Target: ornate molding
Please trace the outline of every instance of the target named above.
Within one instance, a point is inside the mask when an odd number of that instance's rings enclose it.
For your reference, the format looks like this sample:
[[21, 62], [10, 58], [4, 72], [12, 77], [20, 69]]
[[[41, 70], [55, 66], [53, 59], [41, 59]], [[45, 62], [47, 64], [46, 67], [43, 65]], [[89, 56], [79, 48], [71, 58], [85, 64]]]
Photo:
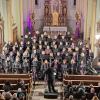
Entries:
[[58, 21], [58, 26], [66, 26], [67, 22], [67, 4], [66, 6], [67, 2], [66, 0], [45, 0], [44, 9], [44, 25], [47, 26], [52, 26], [53, 18], [52, 14], [53, 16], [53, 12], [57, 12], [59, 14]]

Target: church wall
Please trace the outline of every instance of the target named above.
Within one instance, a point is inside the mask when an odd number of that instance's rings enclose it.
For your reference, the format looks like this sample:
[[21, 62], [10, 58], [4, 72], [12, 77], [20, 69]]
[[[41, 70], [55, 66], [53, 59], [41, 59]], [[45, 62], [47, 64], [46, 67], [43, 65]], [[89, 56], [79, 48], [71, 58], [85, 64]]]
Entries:
[[28, 10], [28, 0], [23, 0], [23, 26], [24, 24], [23, 28], [24, 26], [24, 32], [25, 30], [26, 25], [27, 27], [27, 22]]
[[20, 21], [20, 0], [15, 1], [17, 0], [12, 0], [12, 15], [14, 23], [13, 21], [14, 24], [15, 22], [18, 29], [17, 37], [19, 40], [20, 37], [20, 33], [21, 35], [20, 30], [21, 26]]
[[87, 30], [85, 36], [85, 37], [87, 41], [89, 37], [90, 38], [90, 42], [92, 51], [95, 53], [95, 33], [96, 19], [96, 6], [97, 2], [96, 1], [98, 0], [88, 0], [88, 5], [87, 18], [87, 26], [86, 24]]
[[23, 0], [23, 23], [24, 27], [23, 25], [24, 29], [24, 33], [25, 31], [25, 30], [28, 24], [29, 18], [31, 14], [32, 12], [33, 14], [34, 8], [34, 0]]
[[4, 39], [7, 43], [8, 39], [9, 41], [8, 37], [9, 35], [8, 30], [7, 26], [8, 28], [7, 21], [7, 13], [6, 0], [1, 0], [3, 1], [3, 5], [2, 3], [3, 7], [4, 12], [3, 10], [4, 23]]
[[76, 11], [80, 13], [81, 19], [81, 32], [84, 32], [86, 22], [87, 10], [87, 6], [88, 0], [76, 0]]
[[93, 1], [92, 0], [88, 0], [88, 7], [87, 20], [87, 33], [86, 38], [88, 39], [90, 37], [91, 31], [92, 18], [91, 15], [92, 17], [92, 3]]
[[38, 0], [38, 5], [35, 5], [35, 29], [38, 30], [40, 29], [43, 23], [44, 9], [44, 0]]
[[75, 24], [76, 20], [75, 20], [76, 6], [74, 4], [74, 0], [67, 0], [67, 12], [68, 16], [67, 14], [68, 19], [68, 23], [69, 25], [68, 26], [72, 28], [70, 29], [74, 32], [75, 31], [75, 27], [76, 25]]
[[[37, 31], [40, 27], [41, 29], [41, 27], [43, 24], [44, 8], [44, 0], [37, 0], [39, 1], [37, 6], [36, 4], [35, 6], [35, 28]], [[67, 11], [68, 15], [68, 17], [67, 15], [68, 19], [68, 23], [72, 31], [75, 31], [75, 16], [76, 8], [73, 4], [74, 0], [68, 0], [67, 3], [69, 3], [65, 5], [68, 5], [67, 8], [68, 13]]]
[[100, 21], [100, 0], [97, 0], [97, 4], [96, 15], [96, 22]]
[[97, 32], [97, 23], [100, 22], [100, 0], [97, 0], [97, 4], [96, 13], [96, 25], [95, 30], [96, 28], [96, 36], [97, 34], [100, 35], [100, 32]]
[[[97, 0], [97, 4], [96, 13], [96, 20], [95, 33], [95, 44], [96, 44], [98, 40], [100, 37], [99, 38], [100, 32], [97, 32], [97, 23], [100, 22], [100, 0]], [[98, 56], [98, 52], [100, 54], [98, 51], [99, 51], [97, 47], [95, 45], [95, 55]]]
[[8, 42], [6, 41], [10, 40], [8, 38], [9, 36], [8, 30], [7, 26], [8, 28], [7, 23], [7, 11], [6, 4], [6, 0], [0, 0], [0, 11], [2, 18], [3, 16], [4, 24], [4, 41]]

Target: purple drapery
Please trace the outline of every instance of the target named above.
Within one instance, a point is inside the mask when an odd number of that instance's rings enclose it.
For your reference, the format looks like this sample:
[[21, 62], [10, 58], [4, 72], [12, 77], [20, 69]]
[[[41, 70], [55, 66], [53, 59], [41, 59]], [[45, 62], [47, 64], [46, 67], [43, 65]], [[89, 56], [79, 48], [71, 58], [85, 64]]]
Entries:
[[27, 27], [29, 28], [29, 32], [31, 32], [31, 35], [34, 36], [35, 35], [35, 31], [34, 27], [32, 23], [34, 22], [31, 21], [30, 14], [27, 18]]
[[80, 36], [81, 24], [80, 20], [79, 22], [78, 20], [76, 23], [76, 29], [75, 34], [78, 39]]

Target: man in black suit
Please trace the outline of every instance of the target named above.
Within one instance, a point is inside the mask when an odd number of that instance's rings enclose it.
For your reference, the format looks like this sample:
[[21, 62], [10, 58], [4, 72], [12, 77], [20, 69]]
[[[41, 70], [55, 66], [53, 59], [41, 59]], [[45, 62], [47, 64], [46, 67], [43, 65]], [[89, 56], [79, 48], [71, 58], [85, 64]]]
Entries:
[[49, 66], [47, 70], [45, 72], [47, 80], [48, 86], [48, 88], [49, 92], [53, 92], [51, 91], [56, 92], [55, 88], [54, 90], [54, 74], [53, 67], [51, 67]]

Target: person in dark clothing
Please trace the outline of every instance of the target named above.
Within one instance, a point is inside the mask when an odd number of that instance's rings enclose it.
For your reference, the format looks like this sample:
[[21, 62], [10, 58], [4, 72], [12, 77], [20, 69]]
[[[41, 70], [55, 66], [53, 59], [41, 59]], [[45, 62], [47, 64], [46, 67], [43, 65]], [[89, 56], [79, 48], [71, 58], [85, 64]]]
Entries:
[[3, 87], [4, 91], [7, 92], [11, 91], [12, 89], [12, 87], [9, 81], [6, 81]]
[[46, 70], [44, 74], [46, 74], [47, 81], [48, 85], [48, 88], [49, 92], [53, 92], [51, 91], [56, 92], [55, 88], [54, 87], [54, 83], [53, 85], [54, 81], [54, 73], [53, 68], [49, 66], [47, 70]]
[[24, 92], [26, 90], [24, 81], [19, 79], [16, 86], [18, 90], [18, 88], [21, 88]]

